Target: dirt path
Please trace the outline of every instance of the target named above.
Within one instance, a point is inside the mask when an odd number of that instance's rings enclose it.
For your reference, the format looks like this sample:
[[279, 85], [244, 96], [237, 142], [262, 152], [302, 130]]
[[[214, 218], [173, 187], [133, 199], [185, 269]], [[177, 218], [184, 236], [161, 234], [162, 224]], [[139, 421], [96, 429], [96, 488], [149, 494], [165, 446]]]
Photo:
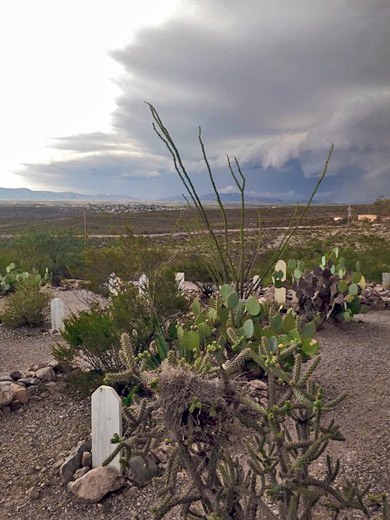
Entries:
[[[58, 470], [53, 468], [53, 464], [65, 456], [69, 450], [73, 446], [88, 433], [90, 421], [89, 413], [90, 405], [89, 400], [72, 397], [67, 390], [59, 387], [51, 390], [37, 402], [31, 402], [17, 411], [0, 418], [0, 457], [2, 472], [0, 499], [0, 519], [12, 518], [16, 520], [42, 520], [53, 518], [68, 520], [99, 519], [147, 520], [151, 518], [149, 510], [155, 499], [155, 490], [151, 484], [139, 492], [131, 488], [122, 493], [110, 495], [100, 505], [88, 506], [75, 503], [58, 479]], [[344, 392], [349, 395], [333, 414], [348, 440], [331, 448], [332, 454], [340, 457], [343, 464], [342, 476], [361, 481], [362, 485], [372, 482], [374, 491], [390, 490], [390, 414], [389, 391], [390, 346], [390, 310], [365, 314], [361, 322], [357, 319], [344, 330], [329, 325], [319, 333], [322, 360], [316, 376], [330, 398]], [[33, 485], [40, 487], [40, 499], [33, 501], [25, 493]], [[24, 347], [21, 342], [14, 346], [13, 352], [23, 352]], [[357, 514], [348, 514], [348, 520], [362, 518]]]

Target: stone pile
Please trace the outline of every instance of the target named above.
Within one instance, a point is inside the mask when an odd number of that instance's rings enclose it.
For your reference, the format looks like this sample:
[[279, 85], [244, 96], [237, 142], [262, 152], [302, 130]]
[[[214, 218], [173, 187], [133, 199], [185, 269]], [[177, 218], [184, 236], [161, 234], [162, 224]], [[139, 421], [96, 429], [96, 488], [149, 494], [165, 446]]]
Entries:
[[43, 363], [35, 365], [23, 374], [16, 370], [5, 376], [0, 376], [0, 417], [5, 414], [20, 408], [31, 400], [49, 386], [54, 385], [58, 382], [65, 381], [67, 377], [61, 370], [56, 362], [52, 362], [48, 364]]
[[384, 289], [380, 284], [372, 283], [367, 284], [366, 288], [364, 292], [360, 297], [360, 302], [363, 306], [376, 309], [381, 309], [390, 308], [390, 289]]
[[151, 456], [146, 457], [138, 456], [132, 456], [129, 461], [129, 470], [125, 475], [121, 475], [116, 471], [109, 467], [98, 466], [92, 469], [91, 437], [88, 440], [80, 441], [71, 451], [65, 461], [61, 461], [61, 465], [59, 470], [62, 481], [66, 484], [68, 489], [77, 500], [87, 503], [96, 503], [101, 501], [104, 496], [123, 487], [127, 488], [132, 487], [136, 489], [143, 487], [155, 477], [159, 475], [161, 469], [166, 466], [168, 458], [167, 452], [171, 449], [168, 445], [163, 444], [154, 450], [152, 450]]

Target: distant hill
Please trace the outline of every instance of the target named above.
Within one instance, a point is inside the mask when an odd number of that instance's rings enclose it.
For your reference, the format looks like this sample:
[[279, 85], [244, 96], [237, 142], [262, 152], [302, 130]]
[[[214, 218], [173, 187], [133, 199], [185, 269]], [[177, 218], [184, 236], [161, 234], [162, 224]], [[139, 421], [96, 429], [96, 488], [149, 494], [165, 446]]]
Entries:
[[[246, 202], [250, 202], [266, 204], [273, 204], [281, 203], [286, 202], [280, 199], [263, 197], [255, 197], [247, 195], [246, 194], [245, 199]], [[221, 193], [220, 196], [222, 202], [231, 203], [238, 203], [241, 201], [241, 197], [239, 193]], [[200, 200], [206, 202], [216, 202], [216, 197], [214, 193], [199, 196]], [[166, 198], [162, 199], [162, 201], [171, 202], [183, 202], [183, 196], [171, 196]]]
[[9, 188], [0, 188], [0, 201], [82, 201], [86, 200], [91, 201], [135, 201], [140, 200], [133, 197], [122, 195], [100, 194], [96, 195], [86, 194], [81, 194], [73, 192], [36, 191], [25, 188], [19, 188], [15, 189]]

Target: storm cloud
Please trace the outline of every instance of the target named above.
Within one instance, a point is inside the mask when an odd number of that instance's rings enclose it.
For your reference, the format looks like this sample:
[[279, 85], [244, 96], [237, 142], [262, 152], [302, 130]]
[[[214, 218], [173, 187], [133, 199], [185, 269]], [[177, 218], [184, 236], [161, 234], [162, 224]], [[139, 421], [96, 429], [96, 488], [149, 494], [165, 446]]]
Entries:
[[141, 30], [128, 47], [109, 51], [112, 58], [122, 65], [123, 73], [116, 80], [121, 89], [112, 118], [112, 132], [58, 137], [52, 141], [52, 148], [64, 151], [64, 157], [46, 164], [25, 165], [20, 175], [43, 182], [50, 188], [61, 186], [81, 191], [125, 193], [145, 199], [180, 194], [181, 188], [173, 171], [168, 151], [151, 129], [151, 114], [143, 101], [151, 102], [155, 106], [179, 147], [200, 191], [205, 194], [209, 189], [197, 139], [199, 124], [220, 188], [229, 193], [231, 182], [227, 174], [225, 153], [236, 155], [248, 177], [248, 191], [299, 200], [306, 197], [324, 164], [330, 141], [335, 144], [329, 175], [322, 192], [330, 200], [371, 200], [380, 195], [390, 196], [390, 30], [390, 6], [387, 0], [331, 0], [325, 3], [311, 0], [244, 0], [240, 1], [198, 0], [194, 2], [184, 2], [180, 14], [161, 25]]

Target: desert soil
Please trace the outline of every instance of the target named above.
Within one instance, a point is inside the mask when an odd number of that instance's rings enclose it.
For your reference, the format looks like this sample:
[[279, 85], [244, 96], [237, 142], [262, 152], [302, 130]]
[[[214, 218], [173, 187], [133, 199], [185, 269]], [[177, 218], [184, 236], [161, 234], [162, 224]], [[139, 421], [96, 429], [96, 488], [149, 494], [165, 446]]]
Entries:
[[[42, 362], [49, 362], [53, 360], [51, 353], [51, 347], [62, 341], [62, 336], [58, 333], [52, 334], [50, 331], [50, 321], [48, 317], [43, 327], [39, 329], [25, 327], [18, 329], [14, 329], [8, 328], [0, 324], [0, 376], [9, 374], [12, 370], [26, 371], [33, 365]], [[88, 308], [91, 301], [95, 301], [100, 300], [98, 296], [85, 290], [63, 290], [52, 288], [49, 291], [52, 298], [58, 297], [62, 299], [64, 306], [64, 314], [65, 318], [69, 318], [72, 313], [77, 313]], [[6, 303], [6, 298], [0, 298], [0, 311]]]
[[[59, 480], [57, 462], [61, 461], [75, 444], [88, 435], [90, 422], [90, 399], [73, 394], [66, 386], [55, 385], [44, 394], [18, 410], [0, 418], [0, 454], [1, 468], [0, 519], [29, 520], [40, 520], [54, 518], [63, 520], [98, 519], [146, 520], [151, 518], [150, 508], [155, 499], [156, 489], [150, 485], [141, 490], [131, 487], [107, 497], [101, 504], [88, 506], [76, 503]], [[342, 477], [360, 481], [363, 485], [371, 483], [373, 491], [390, 491], [390, 416], [389, 393], [390, 341], [390, 311], [375, 311], [357, 318], [344, 329], [327, 326], [318, 335], [321, 347], [322, 362], [317, 372], [317, 378], [331, 399], [345, 391], [348, 395], [332, 415], [341, 426], [347, 440], [332, 446], [331, 453], [341, 458], [343, 465]], [[0, 332], [0, 355], [7, 368], [0, 366], [0, 374], [5, 373], [10, 369], [21, 368], [50, 359], [49, 343], [53, 340], [39, 332], [22, 339], [23, 332], [12, 341], [2, 326]], [[34, 485], [41, 489], [38, 500], [31, 500], [26, 492]], [[362, 518], [358, 515], [349, 514], [348, 519]], [[20, 360], [21, 365], [17, 366], [13, 359]], [[170, 515], [170, 520], [176, 520], [176, 515]]]

